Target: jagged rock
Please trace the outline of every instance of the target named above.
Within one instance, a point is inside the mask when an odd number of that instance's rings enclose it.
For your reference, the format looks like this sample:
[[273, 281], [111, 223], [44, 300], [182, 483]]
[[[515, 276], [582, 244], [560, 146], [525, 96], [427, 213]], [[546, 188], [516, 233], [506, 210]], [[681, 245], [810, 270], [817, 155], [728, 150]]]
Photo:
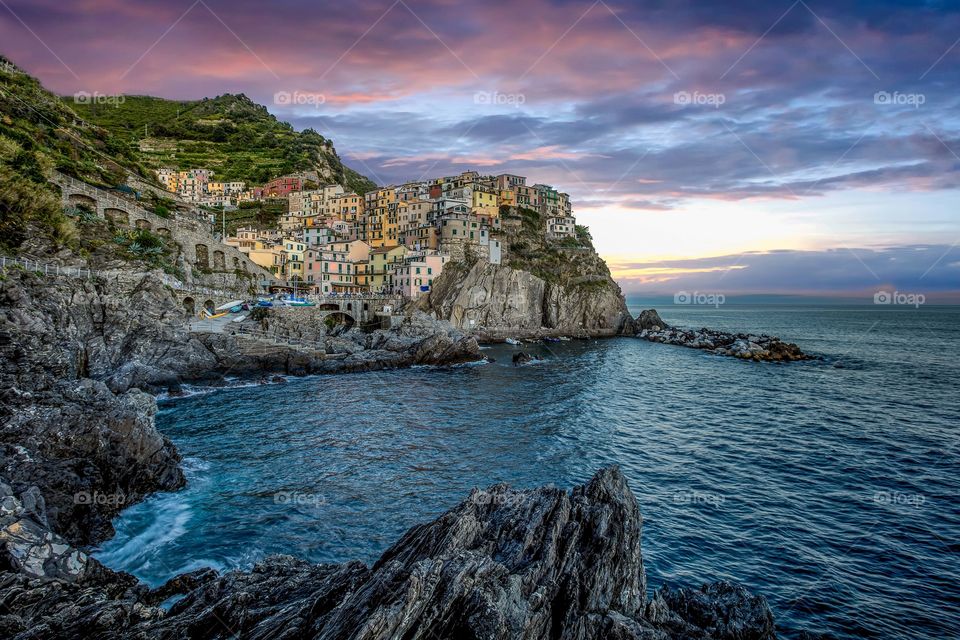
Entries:
[[[627, 640], [704, 639], [765, 640], [774, 638], [772, 614], [762, 597], [753, 597], [741, 587], [723, 582], [696, 590], [661, 590], [648, 602], [641, 546], [642, 517], [634, 497], [618, 468], [607, 468], [571, 492], [549, 487], [517, 492], [502, 484], [478, 491], [434, 521], [413, 527], [370, 568], [360, 563], [312, 564], [287, 556], [270, 556], [249, 571], [234, 571], [218, 577], [208, 570], [185, 574], [152, 591], [94, 563], [88, 573], [71, 582], [54, 577], [39, 582], [9, 571], [0, 574], [0, 602], [16, 613], [0, 620], [0, 630], [19, 640], [47, 637], [152, 638], [192, 637], [410, 639], [446, 638], [598, 640], [612, 638]], [[186, 593], [166, 614], [155, 606], [163, 598]]]
[[670, 326], [663, 322], [655, 309], [644, 310], [632, 324], [636, 337], [654, 342], [705, 350], [718, 355], [724, 355], [746, 360], [776, 362], [807, 360], [815, 358], [802, 352], [796, 344], [783, 342], [779, 338], [763, 335], [736, 334], [704, 328], [697, 331], [692, 331]]

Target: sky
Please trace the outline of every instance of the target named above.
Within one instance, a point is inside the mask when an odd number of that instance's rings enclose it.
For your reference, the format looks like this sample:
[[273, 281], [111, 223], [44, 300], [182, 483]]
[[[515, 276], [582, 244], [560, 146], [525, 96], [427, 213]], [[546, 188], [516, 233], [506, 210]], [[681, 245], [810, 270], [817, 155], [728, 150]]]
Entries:
[[960, 301], [960, 1], [831, 0], [615, 1], [518, 0], [465, 3], [448, 0], [387, 0], [364, 2], [216, 0], [0, 0], [0, 51], [60, 94], [144, 94], [183, 99], [242, 92], [299, 129], [310, 127], [332, 139], [345, 162], [382, 185], [475, 169], [487, 173], [513, 172], [570, 193], [578, 223], [589, 226], [596, 246], [627, 294], [669, 294], [683, 291], [871, 296], [882, 290], [922, 294], [929, 300]]

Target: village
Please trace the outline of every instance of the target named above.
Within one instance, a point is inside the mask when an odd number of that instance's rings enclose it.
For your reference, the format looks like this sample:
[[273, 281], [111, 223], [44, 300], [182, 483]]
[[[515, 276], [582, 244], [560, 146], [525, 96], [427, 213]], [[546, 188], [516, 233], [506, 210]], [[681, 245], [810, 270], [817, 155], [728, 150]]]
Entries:
[[509, 174], [486, 176], [470, 170], [457, 175], [376, 188], [364, 194], [348, 192], [339, 184], [318, 184], [316, 175], [300, 174], [281, 176], [261, 186], [249, 187], [243, 182], [216, 182], [214, 170], [202, 169], [186, 170], [162, 169], [157, 172], [160, 183], [183, 200], [227, 211], [252, 202], [280, 202], [283, 213], [275, 227], [243, 226], [223, 238], [224, 243], [238, 249], [254, 263], [270, 271], [295, 296], [344, 296], [368, 294], [388, 294], [414, 299], [428, 292], [450, 260], [480, 259], [501, 264], [502, 213], [522, 208], [535, 211], [545, 223], [546, 239], [557, 240], [575, 237], [576, 228], [569, 195], [544, 184], [527, 185], [527, 177]]

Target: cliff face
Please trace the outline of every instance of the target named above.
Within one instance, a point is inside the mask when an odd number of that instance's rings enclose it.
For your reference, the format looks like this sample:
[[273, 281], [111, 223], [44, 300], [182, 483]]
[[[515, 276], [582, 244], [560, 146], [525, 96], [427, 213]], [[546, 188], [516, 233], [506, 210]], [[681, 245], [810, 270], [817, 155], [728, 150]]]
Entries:
[[466, 261], [448, 263], [433, 284], [431, 293], [419, 302], [420, 308], [447, 320], [460, 329], [493, 340], [509, 337], [570, 336], [611, 336], [630, 331], [632, 321], [619, 286], [614, 282], [606, 264], [594, 248], [586, 227], [577, 227], [575, 235], [562, 239], [547, 239], [546, 234], [546, 219], [533, 209], [504, 206], [500, 213], [500, 229], [494, 233], [502, 248], [502, 265], [494, 265], [467, 257]]
[[449, 321], [459, 329], [477, 334], [483, 338], [532, 337], [547, 335], [592, 336], [610, 336], [619, 334], [632, 322], [618, 286], [606, 276], [584, 278], [568, 283], [548, 282], [528, 271], [478, 261], [470, 267], [457, 263], [450, 264], [436, 281], [429, 296], [421, 303], [422, 307]]

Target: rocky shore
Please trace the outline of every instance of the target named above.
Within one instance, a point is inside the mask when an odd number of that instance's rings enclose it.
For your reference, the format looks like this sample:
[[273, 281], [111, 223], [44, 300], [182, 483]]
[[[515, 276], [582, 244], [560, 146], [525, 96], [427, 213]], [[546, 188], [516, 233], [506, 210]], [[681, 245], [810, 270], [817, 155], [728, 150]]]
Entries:
[[[219, 575], [207, 569], [176, 577], [158, 589], [150, 590], [130, 576], [109, 570], [45, 529], [43, 510], [29, 494], [16, 496], [0, 485], [3, 509], [0, 521], [5, 563], [0, 574], [0, 635], [19, 640], [59, 637], [136, 638], [485, 638], [490, 639], [537, 638], [650, 640], [715, 638], [764, 640], [775, 637], [773, 616], [765, 600], [733, 584], [721, 582], [694, 589], [661, 588], [649, 598], [641, 550], [642, 518], [636, 501], [619, 469], [609, 467], [569, 493], [553, 487], [518, 491], [501, 484], [476, 492], [434, 521], [413, 527], [371, 567], [358, 562], [314, 565], [288, 556], [270, 556], [250, 570]], [[173, 596], [183, 596], [167, 611], [157, 605]]]
[[764, 334], [757, 335], [719, 331], [705, 328], [694, 330], [668, 326], [655, 311], [651, 309], [642, 312], [633, 325], [636, 337], [653, 342], [704, 350], [717, 355], [728, 356], [746, 360], [770, 362], [789, 362], [815, 359], [815, 357], [804, 353], [796, 344], [785, 342], [778, 338]]
[[[288, 557], [269, 557], [251, 570], [220, 575], [209, 569], [179, 576], [153, 590], [129, 574], [114, 572], [87, 555], [82, 548], [113, 536], [111, 518], [152, 492], [176, 490], [185, 484], [176, 447], [154, 428], [155, 392], [225, 374], [257, 376], [364, 370], [420, 364], [452, 364], [480, 359], [477, 341], [443, 321], [414, 312], [392, 330], [367, 332], [294, 323], [282, 313], [271, 313], [252, 321], [261, 329], [292, 331], [321, 348], [264, 344], [242, 335], [191, 334], [175, 297], [154, 274], [118, 269], [114, 276], [88, 280], [45, 279], [32, 273], [7, 272], [0, 284], [0, 637], [197, 638], [449, 638], [773, 638], [773, 617], [764, 600], [733, 584], [720, 583], [697, 589], [662, 589], [648, 598], [640, 546], [641, 513], [620, 472], [609, 468], [571, 493], [549, 488], [517, 492], [502, 484], [474, 494], [435, 521], [414, 527], [370, 568], [358, 562], [316, 565]], [[159, 605], [174, 596], [183, 596], [167, 610]]]

